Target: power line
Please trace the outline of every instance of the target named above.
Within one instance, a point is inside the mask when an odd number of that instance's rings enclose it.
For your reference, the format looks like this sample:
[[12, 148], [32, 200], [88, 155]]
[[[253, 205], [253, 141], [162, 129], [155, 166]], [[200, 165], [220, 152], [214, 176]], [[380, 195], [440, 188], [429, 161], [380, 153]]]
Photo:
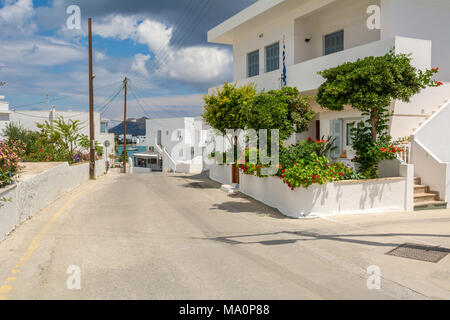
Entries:
[[[32, 106], [40, 105], [47, 102], [44, 99], [43, 101], [35, 102], [27, 104], [15, 106], [16, 105], [11, 106], [15, 109], [17, 109]], [[82, 93], [67, 95], [58, 98], [52, 99], [51, 98], [50, 102], [58, 101], [81, 95], [88, 94], [88, 92], [82, 92]], [[119, 82], [115, 82], [104, 86], [98, 87], [97, 86], [96, 90], [103, 89], [109, 87], [118, 83]]]

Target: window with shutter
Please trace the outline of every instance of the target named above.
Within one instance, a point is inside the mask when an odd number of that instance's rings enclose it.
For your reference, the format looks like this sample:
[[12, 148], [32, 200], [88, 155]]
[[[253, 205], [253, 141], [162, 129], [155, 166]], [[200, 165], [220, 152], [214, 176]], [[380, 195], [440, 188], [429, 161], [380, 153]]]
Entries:
[[324, 39], [324, 54], [327, 55], [344, 50], [344, 31], [342, 30], [325, 36]]
[[265, 52], [266, 50], [266, 72], [269, 72], [280, 69], [279, 68], [280, 59], [279, 54], [279, 42], [278, 42], [274, 44], [266, 47]]
[[259, 75], [259, 51], [255, 51], [253, 52], [248, 54], [247, 56], [248, 76], [249, 77], [253, 77]]

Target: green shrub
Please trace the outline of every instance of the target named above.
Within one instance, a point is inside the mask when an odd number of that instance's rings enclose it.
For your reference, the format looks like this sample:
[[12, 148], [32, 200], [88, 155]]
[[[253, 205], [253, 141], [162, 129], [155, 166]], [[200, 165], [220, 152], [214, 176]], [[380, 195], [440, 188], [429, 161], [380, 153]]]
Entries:
[[339, 181], [344, 179], [345, 175], [349, 174], [351, 170], [341, 163], [331, 164], [329, 160], [324, 156], [319, 156], [313, 152], [309, 157], [302, 158], [295, 162], [293, 166], [282, 170], [280, 179], [285, 183], [293, 190], [300, 187], [307, 188], [313, 184], [318, 184], [322, 185], [328, 182]]
[[295, 145], [287, 147], [280, 147], [280, 162], [281, 168], [288, 168], [292, 166], [294, 162], [304, 158], [308, 158], [312, 153], [314, 153], [319, 156], [323, 156], [328, 157], [329, 153], [333, 148], [334, 139], [330, 137], [325, 138], [323, 136], [322, 139], [314, 141], [312, 138], [302, 141]]

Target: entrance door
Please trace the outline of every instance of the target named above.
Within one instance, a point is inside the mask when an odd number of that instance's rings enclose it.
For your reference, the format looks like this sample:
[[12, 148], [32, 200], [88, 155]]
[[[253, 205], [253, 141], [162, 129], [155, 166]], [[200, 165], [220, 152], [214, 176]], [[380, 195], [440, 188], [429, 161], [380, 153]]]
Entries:
[[232, 183], [234, 184], [238, 184], [240, 183], [239, 176], [239, 170], [236, 164], [233, 164], [232, 167]]

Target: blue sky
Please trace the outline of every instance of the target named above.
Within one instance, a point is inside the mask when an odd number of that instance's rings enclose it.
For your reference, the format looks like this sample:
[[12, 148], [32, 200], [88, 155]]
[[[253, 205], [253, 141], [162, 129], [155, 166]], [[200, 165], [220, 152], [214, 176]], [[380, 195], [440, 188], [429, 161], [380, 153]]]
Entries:
[[[93, 17], [95, 63], [95, 99], [98, 107], [120, 87], [120, 83], [126, 75], [130, 78], [133, 91], [130, 92], [129, 113], [130, 117], [144, 116], [143, 107], [149, 116], [157, 118], [163, 117], [200, 115], [202, 103], [201, 97], [208, 88], [232, 79], [232, 60], [231, 47], [207, 44], [206, 35], [208, 30], [256, 1], [252, 0], [128, 0], [71, 0], [0, 0], [0, 81], [5, 81], [6, 85], [0, 88], [0, 95], [5, 95], [12, 108], [23, 109], [45, 109], [45, 92], [50, 94], [50, 103], [59, 109], [88, 110], [87, 17]], [[71, 30], [67, 29], [67, 8], [71, 5], [78, 5], [81, 10], [81, 30]], [[105, 111], [103, 118], [120, 119], [123, 97], [119, 95], [116, 101]]]

